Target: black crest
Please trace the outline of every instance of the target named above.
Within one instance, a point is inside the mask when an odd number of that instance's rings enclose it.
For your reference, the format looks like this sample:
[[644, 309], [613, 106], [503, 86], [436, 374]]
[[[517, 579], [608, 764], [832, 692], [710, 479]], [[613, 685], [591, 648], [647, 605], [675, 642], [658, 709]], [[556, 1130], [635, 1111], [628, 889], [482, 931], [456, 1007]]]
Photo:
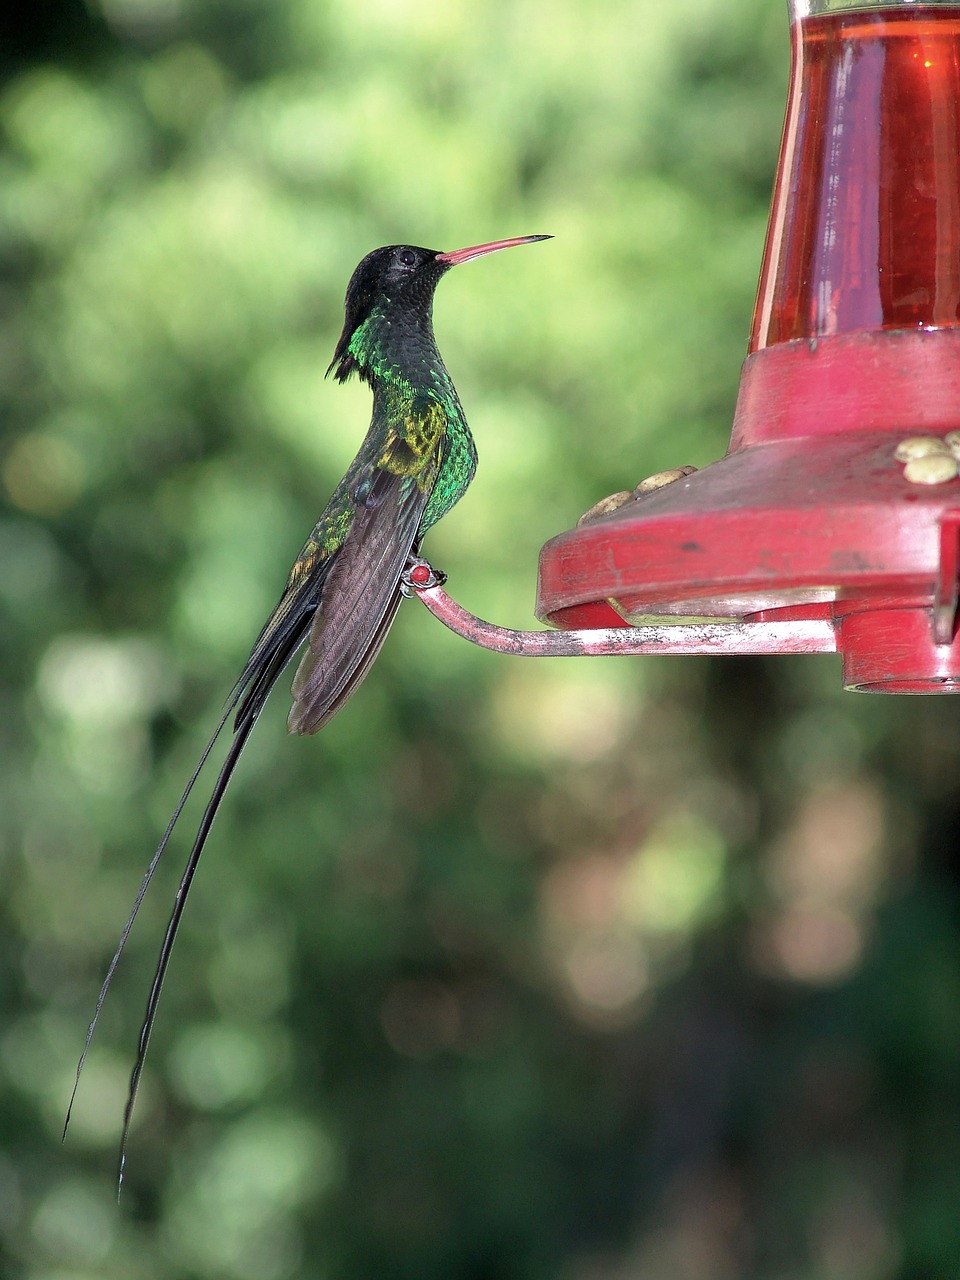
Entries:
[[355, 372], [365, 373], [348, 350], [352, 337], [379, 304], [410, 308], [429, 307], [436, 284], [451, 264], [437, 260], [439, 251], [408, 245], [392, 245], [374, 250], [359, 263], [348, 284], [345, 301], [345, 324], [326, 374], [333, 372], [338, 381], [343, 382]]

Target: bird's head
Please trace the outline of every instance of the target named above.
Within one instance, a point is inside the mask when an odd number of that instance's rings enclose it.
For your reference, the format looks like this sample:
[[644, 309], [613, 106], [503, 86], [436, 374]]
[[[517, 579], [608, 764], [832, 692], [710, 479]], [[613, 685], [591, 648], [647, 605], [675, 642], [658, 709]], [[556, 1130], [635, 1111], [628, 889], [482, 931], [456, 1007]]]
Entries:
[[550, 238], [542, 234], [495, 241], [450, 252], [443, 252], [410, 245], [385, 246], [370, 253], [359, 263], [350, 280], [345, 297], [345, 323], [327, 373], [333, 372], [342, 383], [354, 372], [366, 373], [352, 340], [375, 315], [392, 324], [402, 324], [404, 317], [429, 319], [435, 288], [440, 279], [452, 266], [498, 250]]

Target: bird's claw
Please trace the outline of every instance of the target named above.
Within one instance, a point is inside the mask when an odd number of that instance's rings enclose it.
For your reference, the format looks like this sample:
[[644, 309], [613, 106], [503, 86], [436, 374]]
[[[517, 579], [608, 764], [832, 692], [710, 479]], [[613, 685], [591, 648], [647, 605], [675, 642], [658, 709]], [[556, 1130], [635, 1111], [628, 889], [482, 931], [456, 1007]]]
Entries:
[[400, 580], [400, 588], [403, 595], [408, 597], [426, 590], [441, 586], [447, 581], [447, 575], [441, 571], [437, 570], [426, 560], [412, 555], [408, 560]]

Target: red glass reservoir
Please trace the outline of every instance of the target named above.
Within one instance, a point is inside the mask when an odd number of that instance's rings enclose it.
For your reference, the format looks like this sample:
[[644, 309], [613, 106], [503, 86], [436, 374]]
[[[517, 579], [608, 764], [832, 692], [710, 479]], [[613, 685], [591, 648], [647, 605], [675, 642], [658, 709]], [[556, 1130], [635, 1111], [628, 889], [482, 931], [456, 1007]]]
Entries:
[[[960, 3], [905, 0], [791, 0], [792, 70], [785, 125], [747, 360], [743, 368], [730, 447], [725, 458], [548, 542], [541, 554], [537, 615], [559, 626], [579, 628], [693, 615], [728, 618], [735, 627], [757, 621], [830, 620], [843, 661], [845, 687], [893, 692], [960, 692], [960, 641], [956, 637], [960, 518]], [[916, 469], [903, 461], [904, 442], [918, 436], [933, 436], [940, 461]]]
[[777, 179], [750, 346], [751, 351], [794, 339], [864, 331], [958, 326], [960, 312], [960, 10], [920, 5], [871, 11], [837, 12], [798, 21], [792, 25], [793, 61], [781, 163]]

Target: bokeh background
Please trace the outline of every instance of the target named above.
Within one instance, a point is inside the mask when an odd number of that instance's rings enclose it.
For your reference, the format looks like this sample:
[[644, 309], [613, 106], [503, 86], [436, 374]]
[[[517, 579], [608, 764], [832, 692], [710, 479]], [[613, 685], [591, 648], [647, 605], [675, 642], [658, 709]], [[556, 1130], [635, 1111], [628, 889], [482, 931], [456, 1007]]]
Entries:
[[665, 466], [707, 463], [724, 452], [749, 324], [789, 68], [786, 13], [772, 0], [349, 0], [41, 0], [6, 10], [0, 53], [0, 398], [0, 618], [0, 1276], [29, 1280], [927, 1280], [960, 1276], [960, 924], [956, 853], [960, 754], [956, 702], [844, 695], [834, 659], [519, 662], [473, 649], [408, 604], [367, 684], [334, 724], [314, 740], [289, 739], [279, 690], [247, 750], [198, 876], [163, 1001], [133, 1133], [123, 1207], [114, 1205], [115, 1144], [150, 971], [197, 811], [191, 808], [147, 901], [105, 1009], [65, 1146], [59, 1138], [74, 1067], [99, 984], [149, 855], [292, 560], [367, 425], [368, 392], [324, 382], [350, 270], [372, 246], [403, 241], [448, 248], [505, 235], [552, 232], [554, 241], [454, 271], [438, 291], [435, 327], [480, 445], [478, 480], [426, 547], [466, 606], [507, 625], [530, 626], [538, 548], [599, 498]]

